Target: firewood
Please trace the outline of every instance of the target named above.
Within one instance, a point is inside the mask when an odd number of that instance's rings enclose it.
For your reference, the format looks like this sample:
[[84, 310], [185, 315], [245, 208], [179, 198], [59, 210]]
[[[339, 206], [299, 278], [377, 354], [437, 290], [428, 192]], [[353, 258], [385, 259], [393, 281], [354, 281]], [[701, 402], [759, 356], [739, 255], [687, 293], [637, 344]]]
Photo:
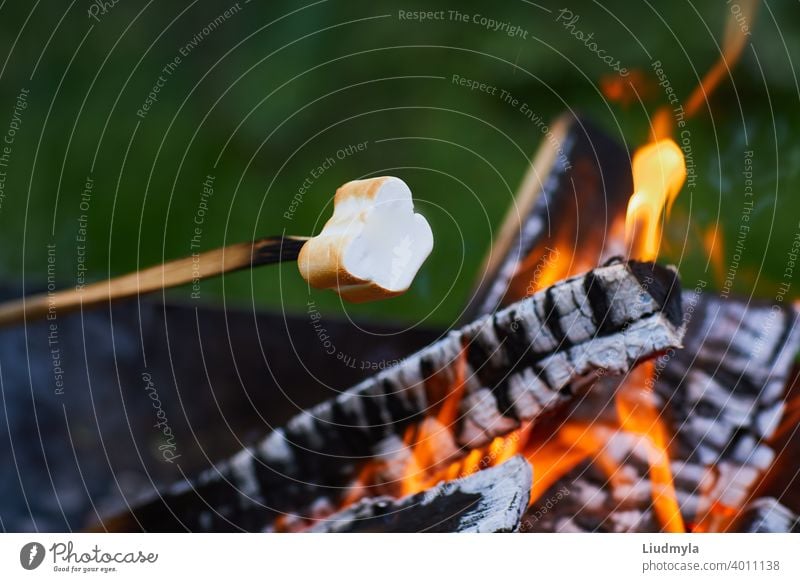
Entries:
[[747, 505], [727, 531], [742, 533], [800, 533], [800, 517], [783, 505], [776, 498], [760, 498]]
[[[317, 498], [334, 496], [352, 480], [363, 462], [386, 450], [381, 444], [437, 411], [457, 380], [456, 365], [463, 364], [466, 383], [458, 421], [451, 428], [453, 440], [462, 453], [519, 426], [520, 422], [548, 414], [593, 382], [598, 371], [623, 375], [638, 361], [680, 345], [682, 335], [679, 284], [675, 271], [652, 263], [616, 262], [557, 284], [495, 314], [480, 319], [328, 401], [298, 415], [282, 428], [191, 481], [182, 482], [166, 490], [159, 499], [134, 509], [132, 523], [148, 530], [186, 527], [191, 530], [260, 529], [279, 512], [302, 511]], [[460, 362], [462, 351], [466, 353], [466, 364]]]
[[318, 523], [309, 531], [328, 533], [365, 533], [388, 532], [399, 533], [420, 532], [457, 533], [490, 533], [513, 532], [518, 530], [521, 518], [527, 506], [531, 488], [532, 472], [530, 465], [519, 455], [498, 466], [484, 470], [458, 480], [440, 483], [428, 490], [399, 500], [388, 497], [365, 498]]
[[[800, 349], [800, 314], [792, 307], [777, 308], [760, 302], [745, 303], [735, 298], [721, 299], [708, 293], [684, 292], [684, 305], [691, 308], [683, 349], [671, 352], [655, 362], [658, 374], [653, 393], [657, 408], [664, 411], [662, 420], [667, 428], [673, 481], [683, 518], [688, 523], [698, 523], [716, 504], [738, 509], [746, 502], [763, 474], [772, 464], [776, 455], [767, 441], [772, 436], [784, 405], [784, 394], [794, 358]], [[554, 509], [548, 519], [538, 521], [531, 531], [580, 530], [621, 531], [631, 518], [630, 511], [638, 512], [637, 531], [657, 531], [659, 526], [653, 517], [650, 496], [643, 497], [639, 505], [627, 506], [619, 500], [631, 501], [630, 490], [589, 465], [555, 483], [551, 491], [567, 486], [583, 491], [592, 488], [602, 492], [589, 503], [579, 495]], [[598, 418], [612, 424], [616, 413], [609, 405], [623, 378], [604, 378], [565, 414], [572, 420], [595, 423]], [[625, 443], [615, 460], [631, 471], [638, 490], [652, 490], [646, 459], [636, 454], [636, 436], [629, 434], [629, 441], [618, 436], [608, 440], [609, 452], [621, 443]], [[538, 509], [535, 502], [525, 520]]]
[[[708, 512], [714, 501], [743, 502], [756, 482], [773, 461], [776, 454], [765, 441], [773, 434], [783, 408], [783, 396], [792, 360], [800, 347], [800, 325], [794, 309], [755, 302], [684, 293], [685, 316], [690, 325], [684, 347], [657, 361], [656, 408], [664, 410], [676, 493], [684, 518], [689, 523]], [[561, 159], [551, 144], [543, 143], [517, 193], [498, 237], [489, 250], [468, 313], [472, 316], [485, 314], [524, 295], [530, 287], [540, 284], [539, 276], [556, 258], [554, 251], [561, 242], [571, 253], [566, 266], [575, 268], [571, 261], [602, 261], [615, 251], [615, 219], [621, 217], [633, 189], [629, 153], [602, 132], [579, 119], [565, 116], [551, 126], [564, 155]], [[621, 472], [634, 472], [622, 483], [612, 480], [590, 462], [582, 465], [552, 486], [525, 516], [533, 531], [656, 531], [659, 525], [653, 516], [650, 497], [641, 494], [651, 489], [647, 463], [635, 457], [635, 436], [627, 445], [631, 458], [622, 460]], [[621, 379], [606, 376], [593, 389], [570, 403], [570, 408], [557, 418], [613, 426], [618, 419], [613, 399]], [[564, 487], [577, 492], [538, 519], [533, 519], [551, 495]], [[616, 447], [626, 439], [616, 439]]]
[[588, 120], [566, 113], [551, 122], [552, 139], [543, 140], [514, 196], [499, 233], [489, 249], [478, 275], [475, 290], [464, 315], [467, 322], [515, 302], [530, 292], [531, 283], [542, 286], [541, 275], [559, 259], [575, 273], [590, 269], [625, 251], [624, 244], [615, 239], [613, 217], [624, 216], [633, 187], [629, 151]]

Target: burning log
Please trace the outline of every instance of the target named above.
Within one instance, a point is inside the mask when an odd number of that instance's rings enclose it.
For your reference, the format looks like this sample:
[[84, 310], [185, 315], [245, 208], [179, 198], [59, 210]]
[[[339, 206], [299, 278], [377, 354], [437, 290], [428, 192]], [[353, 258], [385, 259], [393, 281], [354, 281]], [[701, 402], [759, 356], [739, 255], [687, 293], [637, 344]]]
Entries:
[[[590, 447], [596, 447], [596, 454], [591, 458], [580, 463], [551, 486], [529, 509], [522, 521], [521, 532], [628, 532], [659, 531], [658, 523], [651, 504], [651, 484], [647, 477], [649, 448], [645, 438], [605, 425], [596, 424], [573, 432], [586, 431]], [[565, 436], [566, 441], [573, 439], [577, 442], [582, 438], [570, 433]], [[547, 506], [547, 502], [556, 498], [558, 502]]]
[[[465, 315], [469, 321], [508, 305], [538, 289], [577, 273], [589, 270], [613, 257], [624, 253], [624, 245], [615, 243], [614, 230], [623, 227], [625, 209], [633, 187], [629, 152], [586, 119], [564, 114], [550, 124], [553, 138], [543, 141], [517, 191], [497, 237], [490, 248], [479, 275], [479, 281]], [[621, 217], [620, 224], [614, 224], [614, 217]]]
[[800, 348], [800, 315], [795, 308], [759, 303], [744, 304], [734, 300], [698, 294], [687, 296], [687, 305], [695, 304], [695, 315], [689, 323], [685, 351], [679, 351], [664, 365], [662, 376], [655, 385], [656, 401], [666, 408], [667, 421], [675, 428], [674, 451], [676, 457], [707, 468], [716, 478], [712, 488], [704, 492], [705, 502], [694, 517], [705, 528], [722, 528], [722, 522], [712, 514], [722, 508], [739, 509], [748, 498], [750, 492], [773, 462], [775, 454], [767, 442], [774, 434], [785, 408], [784, 395], [794, 359]]
[[761, 498], [750, 503], [733, 523], [728, 531], [740, 533], [800, 533], [800, 517], [781, 504], [774, 498]]
[[591, 383], [598, 371], [622, 375], [640, 360], [680, 345], [682, 331], [679, 283], [675, 271], [651, 263], [615, 262], [557, 284], [490, 316], [485, 316], [327, 402], [302, 413], [255, 446], [246, 448], [193, 481], [182, 482], [108, 526], [152, 530], [190, 529], [199, 530], [263, 529], [278, 512], [304, 511], [315, 499], [336, 494], [349, 484], [364, 461], [386, 454], [386, 444], [445, 404], [459, 376], [463, 376], [463, 398], [459, 403], [460, 417], [445, 433], [455, 455], [484, 444], [519, 427], [520, 423], [549, 413]]
[[[754, 302], [748, 305], [735, 300], [718, 298], [707, 294], [689, 294], [686, 300], [695, 313], [689, 324], [685, 350], [676, 352], [663, 366], [662, 381], [656, 384], [656, 391], [662, 403], [668, 403], [673, 424], [681, 428], [681, 444], [692, 457], [703, 463], [711, 462], [721, 455], [742, 461], [751, 456], [750, 462], [763, 470], [764, 458], [751, 454], [756, 444], [772, 436], [782, 413], [784, 392], [793, 361], [800, 347], [800, 315], [795, 309]], [[715, 435], [706, 430], [707, 419], [714, 419]], [[678, 385], [686, 386], [684, 390], [675, 390]]]
[[[732, 298], [724, 299], [697, 292], [684, 293], [685, 319], [688, 324], [683, 349], [668, 353], [655, 362], [652, 397], [656, 408], [662, 411], [671, 440], [669, 444], [670, 468], [676, 497], [684, 521], [698, 531], [720, 531], [745, 502], [776, 455], [767, 441], [774, 435], [784, 407], [784, 393], [795, 356], [800, 348], [800, 315], [792, 307], [778, 308], [764, 303], [744, 303]], [[647, 443], [637, 435], [617, 429], [597, 438], [600, 455], [557, 481], [542, 498], [564, 486], [574, 492], [567, 503], [558, 505], [546, 519], [532, 520], [539, 506], [535, 503], [522, 523], [530, 522], [530, 531], [629, 531], [657, 531], [661, 528], [653, 513], [651, 495], [653, 488], [647, 461]], [[614, 408], [607, 406], [619, 388], [620, 380], [606, 377], [568, 412], [569, 420], [610, 426], [615, 422]], [[600, 465], [613, 467], [612, 475], [600, 469]]]
[[[775, 456], [767, 441], [774, 432], [784, 406], [783, 394], [791, 361], [800, 346], [796, 312], [791, 308], [696, 295], [684, 298], [685, 320], [693, 323], [686, 333], [686, 349], [671, 353], [655, 363], [654, 372], [639, 392], [666, 436], [659, 451], [650, 451], [650, 459], [657, 459], [667, 449], [672, 463], [663, 463], [656, 483], [647, 455], [637, 457], [633, 451], [651, 447], [639, 434], [620, 429], [619, 389], [642, 379], [605, 377], [594, 389], [572, 401], [572, 408], [544, 430], [536, 430], [523, 449], [537, 467], [537, 482], [545, 482], [523, 523], [524, 531], [657, 531], [665, 525], [654, 512], [653, 497], [674, 483], [674, 500], [685, 523], [702, 530], [718, 530], [725, 524], [713, 513], [740, 507]], [[639, 184], [633, 189], [628, 154], [600, 132], [568, 118], [558, 125], [559, 136], [569, 136], [566, 161], [556, 159], [544, 144], [517, 195], [515, 207], [508, 213], [505, 227], [491, 251], [473, 305], [484, 312], [497, 303], [514, 301], [552, 276], [564, 276], [585, 260], [598, 261], [616, 244], [618, 224], [631, 191], [643, 192], [642, 179], [662, 175], [665, 169], [680, 170], [680, 164], [663, 164], [651, 169], [639, 167]], [[571, 459], [560, 467], [537, 464], [537, 451], [553, 446], [547, 439], [575, 421], [603, 432], [588, 452], [568, 448], [555, 457]], [[582, 193], [596, 191], [601, 176], [608, 209], [592, 207]], [[558, 491], [571, 491], [569, 498], [542, 515], [543, 505]], [[568, 260], [555, 260], [565, 223]], [[654, 193], [669, 195], [673, 180], [661, 181]], [[605, 159], [601, 161], [590, 153], [592, 142], [600, 143]], [[591, 228], [578, 228], [575, 223], [591, 223]], [[574, 146], [588, 140], [590, 148]], [[567, 168], [583, 166], [581, 174]], [[648, 427], [651, 418], [637, 422]], [[557, 223], [555, 233], [546, 227]], [[581, 201], [573, 210], [572, 200]]]
[[388, 497], [366, 498], [329, 517], [312, 528], [311, 532], [358, 533], [392, 532], [397, 533], [430, 532], [445, 533], [490, 533], [513, 532], [518, 530], [521, 518], [527, 506], [531, 487], [532, 473], [530, 465], [521, 456], [515, 456], [501, 465], [479, 472], [460, 480], [444, 482], [426, 491], [399, 500]]

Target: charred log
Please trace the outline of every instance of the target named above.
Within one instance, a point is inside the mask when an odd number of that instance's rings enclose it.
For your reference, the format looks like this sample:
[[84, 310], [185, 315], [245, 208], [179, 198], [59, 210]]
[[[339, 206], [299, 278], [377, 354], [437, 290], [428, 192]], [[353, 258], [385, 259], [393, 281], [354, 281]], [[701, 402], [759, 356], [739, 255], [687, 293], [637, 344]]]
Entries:
[[[479, 274], [479, 280], [465, 315], [468, 321], [508, 305], [530, 293], [529, 288], [554, 261], [559, 259], [575, 273], [591, 269], [625, 250], [611, 233], [619, 226], [614, 222], [616, 217], [624, 217], [628, 199], [633, 189], [629, 151], [585, 119], [565, 113], [551, 124], [553, 139], [543, 141], [517, 191], [497, 237], [489, 251]], [[565, 278], [571, 274], [563, 271], [557, 279]]]
[[517, 456], [496, 467], [477, 472], [460, 480], [444, 482], [426, 491], [399, 500], [388, 497], [366, 498], [331, 516], [312, 528], [311, 532], [360, 533], [390, 532], [395, 533], [424, 532], [453, 533], [490, 533], [513, 532], [518, 530], [521, 518], [528, 504], [532, 477], [531, 466], [521, 457]]
[[[713, 516], [712, 508], [735, 510], [745, 503], [776, 455], [768, 441], [773, 436], [784, 407], [784, 393], [795, 356], [800, 348], [800, 317], [792, 307], [780, 308], [760, 303], [745, 304], [731, 298], [723, 300], [709, 294], [684, 293], [686, 331], [683, 350], [673, 350], [656, 361], [653, 397], [669, 433], [670, 467], [677, 500], [685, 523], [690, 527], [700, 524], [711, 530], [726, 529], [726, 518]], [[642, 438], [620, 430], [604, 438], [607, 445], [600, 454], [613, 456], [612, 462], [620, 468], [613, 479], [590, 462], [557, 482], [544, 498], [563, 486], [575, 492], [568, 504], [559, 504], [546, 519], [530, 521], [539, 508], [536, 502], [523, 522], [531, 521], [531, 531], [629, 531], [657, 531], [660, 527], [652, 512], [652, 487], [646, 455], [641, 455]], [[572, 420], [613, 425], [617, 418], [612, 399], [623, 379], [605, 378], [567, 413]]]
[[793, 513], [774, 498], [761, 498], [750, 503], [741, 513], [731, 526], [728, 531], [740, 533], [800, 533], [800, 517]]
[[170, 487], [156, 500], [144, 504], [110, 526], [125, 529], [255, 530], [264, 528], [277, 513], [303, 511], [315, 498], [336, 496], [353, 478], [364, 461], [386, 453], [386, 442], [403, 434], [406, 428], [435, 413], [463, 375], [464, 383], [459, 418], [446, 434], [458, 455], [517, 428], [523, 422], [551, 412], [594, 381], [597, 371], [623, 375], [638, 361], [679, 345], [682, 334], [679, 283], [674, 270], [647, 263], [614, 263], [555, 285], [493, 315], [481, 318], [390, 368], [292, 419], [286, 426], [199, 476]]

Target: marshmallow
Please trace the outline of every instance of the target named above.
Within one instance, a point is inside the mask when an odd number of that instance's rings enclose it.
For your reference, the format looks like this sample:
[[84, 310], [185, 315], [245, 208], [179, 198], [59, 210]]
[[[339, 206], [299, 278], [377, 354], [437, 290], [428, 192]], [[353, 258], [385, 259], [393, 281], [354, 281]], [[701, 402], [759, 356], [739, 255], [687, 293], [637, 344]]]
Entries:
[[298, 257], [298, 265], [301, 275], [313, 287], [321, 289], [333, 289], [346, 301], [363, 302], [400, 295], [407, 290], [420, 267], [433, 248], [433, 237], [431, 229], [424, 217], [414, 212], [411, 190], [403, 181], [395, 177], [379, 177], [349, 182], [340, 187], [335, 194], [333, 214], [320, 233], [304, 244]]

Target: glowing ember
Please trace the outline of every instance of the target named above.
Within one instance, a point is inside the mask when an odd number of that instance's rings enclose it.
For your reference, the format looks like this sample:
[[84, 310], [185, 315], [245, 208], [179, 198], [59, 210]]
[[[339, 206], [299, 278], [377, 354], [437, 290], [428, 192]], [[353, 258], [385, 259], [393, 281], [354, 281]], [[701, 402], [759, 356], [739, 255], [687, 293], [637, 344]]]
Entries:
[[726, 530], [728, 525], [736, 516], [740, 510], [726, 505], [715, 500], [705, 516], [693, 527], [693, 533], [721, 532]]
[[634, 155], [632, 166], [634, 190], [628, 205], [626, 220], [626, 246], [629, 250], [630, 259], [653, 260], [658, 257], [661, 240], [661, 229], [662, 215], [665, 208], [669, 211], [686, 178], [686, 167], [682, 151], [676, 143], [668, 138], [642, 146]]
[[[466, 366], [467, 348], [463, 346], [452, 367], [454, 376], [451, 382], [443, 383], [440, 408], [433, 417], [425, 419], [415, 430], [413, 424], [406, 432], [404, 443], [411, 449], [411, 457], [408, 463], [400, 484], [400, 494], [403, 496], [416, 493], [436, 484], [440, 472], [439, 459], [442, 452], [437, 445], [441, 442], [437, 437], [450, 430], [457, 417], [459, 408], [466, 387]], [[433, 377], [428, 383], [435, 386], [438, 382]], [[431, 400], [437, 402], [438, 393]]]
[[[443, 371], [428, 380], [429, 400], [441, 403], [435, 413], [416, 425], [409, 426], [403, 437], [404, 459], [393, 455], [384, 462], [377, 460], [367, 463], [351, 486], [342, 497], [341, 506], [345, 507], [366, 496], [386, 493], [401, 497], [414, 494], [429, 489], [441, 481], [459, 479], [481, 470], [501, 464], [519, 452], [527, 437], [529, 426], [523, 427], [503, 437], [497, 437], [484, 447], [473, 449], [464, 458], [450, 462], [446, 460], [458, 455], [458, 451], [444, 445], [449, 439], [441, 438], [448, 435], [457, 419], [466, 384], [466, 360], [467, 348], [463, 347], [453, 364], [453, 376], [451, 381], [442, 381], [447, 372]], [[398, 462], [402, 464], [401, 475], [392, 475], [392, 469]]]

